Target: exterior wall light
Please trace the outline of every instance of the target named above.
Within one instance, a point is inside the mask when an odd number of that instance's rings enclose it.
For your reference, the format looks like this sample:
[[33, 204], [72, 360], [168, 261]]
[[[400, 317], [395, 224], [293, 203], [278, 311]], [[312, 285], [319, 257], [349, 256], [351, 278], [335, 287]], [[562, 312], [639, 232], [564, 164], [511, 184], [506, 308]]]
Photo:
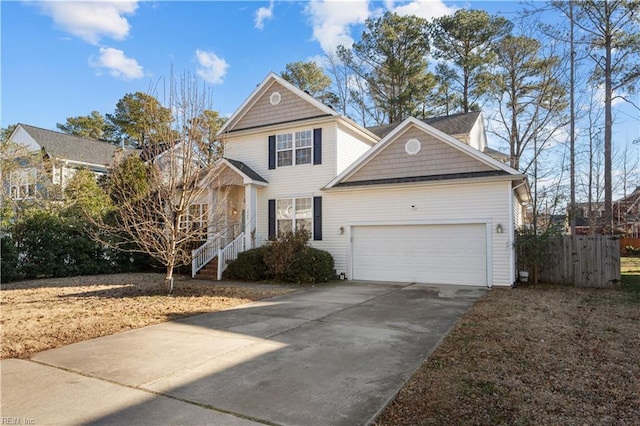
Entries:
[[340, 227], [339, 228], [338, 233], [339, 235], [343, 235], [344, 233], [344, 227], [342, 226]]
[[496, 227], [496, 233], [500, 234], [503, 233], [503, 228], [501, 224], [497, 224]]

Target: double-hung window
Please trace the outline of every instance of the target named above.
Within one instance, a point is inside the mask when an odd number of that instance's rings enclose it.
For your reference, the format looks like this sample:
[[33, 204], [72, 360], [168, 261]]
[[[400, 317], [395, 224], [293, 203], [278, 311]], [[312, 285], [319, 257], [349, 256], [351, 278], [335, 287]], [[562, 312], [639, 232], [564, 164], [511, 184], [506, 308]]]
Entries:
[[15, 170], [10, 173], [10, 199], [19, 200], [30, 198], [36, 196], [37, 170], [30, 166], [29, 168], [23, 168]]
[[293, 133], [288, 133], [286, 134], [280, 134], [276, 136], [277, 163], [277, 167], [290, 166], [293, 164]]
[[280, 234], [287, 232], [294, 232], [303, 229], [312, 232], [313, 208], [313, 202], [311, 197], [307, 198], [298, 198], [276, 199], [276, 215], [277, 233]]
[[295, 165], [312, 164], [313, 133], [312, 130], [306, 130], [297, 132], [276, 135], [277, 167], [281, 167]]
[[195, 237], [206, 239], [208, 223], [208, 204], [198, 204], [191, 204], [188, 209], [187, 214], [183, 215], [180, 225], [183, 230], [190, 233]]

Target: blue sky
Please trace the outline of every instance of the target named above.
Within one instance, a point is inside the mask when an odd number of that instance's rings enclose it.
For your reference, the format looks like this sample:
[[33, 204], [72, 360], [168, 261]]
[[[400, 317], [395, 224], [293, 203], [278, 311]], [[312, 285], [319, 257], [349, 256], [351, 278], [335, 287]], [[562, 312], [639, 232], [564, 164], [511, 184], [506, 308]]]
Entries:
[[363, 22], [388, 10], [419, 15], [428, 18], [450, 13], [461, 7], [483, 8], [493, 14], [504, 12], [510, 17], [520, 6], [514, 1], [481, 2], [477, 1], [342, 1], [115, 1], [111, 2], [27, 1], [0, 2], [1, 24], [1, 80], [2, 86], [0, 123], [2, 127], [19, 122], [55, 130], [56, 124], [65, 122], [66, 118], [89, 114], [94, 109], [104, 114], [113, 112], [116, 102], [127, 93], [138, 91], [152, 93], [162, 101], [164, 84], [173, 66], [174, 74], [188, 72], [200, 76], [213, 92], [213, 109], [226, 116], [233, 112], [270, 71], [278, 73], [284, 70], [287, 63], [312, 59], [341, 44], [349, 44], [361, 34]]

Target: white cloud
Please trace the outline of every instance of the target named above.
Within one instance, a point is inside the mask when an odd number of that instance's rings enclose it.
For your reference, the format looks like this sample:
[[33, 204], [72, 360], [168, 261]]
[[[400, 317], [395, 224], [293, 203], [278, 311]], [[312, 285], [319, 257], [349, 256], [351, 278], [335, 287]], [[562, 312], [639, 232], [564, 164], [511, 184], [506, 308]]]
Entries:
[[98, 44], [101, 37], [107, 37], [118, 40], [123, 40], [128, 36], [130, 28], [129, 21], [123, 16], [133, 14], [137, 8], [137, 1], [86, 1], [82, 2], [52, 1], [46, 1], [38, 3], [44, 13], [52, 17], [55, 23], [63, 30], [81, 38], [92, 44]]
[[196, 58], [199, 65], [197, 69], [197, 75], [204, 79], [206, 81], [212, 84], [219, 84], [223, 82], [223, 78], [225, 75], [229, 65], [223, 58], [219, 58], [214, 52], [203, 51], [198, 49], [196, 52]]
[[310, 16], [313, 29], [313, 39], [318, 41], [325, 52], [334, 52], [338, 45], [343, 45], [349, 48], [354, 41], [350, 34], [351, 26], [357, 24], [363, 23], [370, 15], [369, 8], [369, 4], [367, 0], [356, 0], [347, 2], [338, 0], [313, 0], [308, 5], [305, 10]]
[[270, 7], [261, 7], [257, 10], [256, 14], [255, 23], [255, 27], [261, 30], [264, 28], [264, 21], [272, 18], [273, 16], [274, 2], [275, 1], [271, 0], [269, 6]]
[[107, 47], [100, 47], [100, 56], [96, 59], [90, 58], [90, 66], [101, 69], [107, 69], [112, 76], [126, 80], [141, 78], [144, 76], [143, 68], [139, 65], [135, 59], [126, 57], [123, 51], [118, 49]]
[[430, 20], [433, 18], [454, 14], [457, 9], [445, 5], [442, 0], [415, 0], [411, 2], [394, 8], [393, 2], [387, 2], [387, 6], [389, 10], [403, 16], [408, 15], [413, 15]]
[[313, 29], [313, 39], [318, 41], [325, 52], [335, 52], [336, 46], [343, 45], [350, 48], [354, 41], [350, 31], [354, 25], [363, 24], [367, 18], [382, 16], [386, 10], [402, 15], [415, 15], [429, 20], [433, 18], [453, 14], [457, 8], [447, 7], [442, 0], [415, 0], [408, 3], [404, 2], [398, 6], [394, 0], [386, 0], [371, 11], [369, 0], [355, 0], [351, 1], [335, 0], [312, 0], [304, 11], [310, 16]]

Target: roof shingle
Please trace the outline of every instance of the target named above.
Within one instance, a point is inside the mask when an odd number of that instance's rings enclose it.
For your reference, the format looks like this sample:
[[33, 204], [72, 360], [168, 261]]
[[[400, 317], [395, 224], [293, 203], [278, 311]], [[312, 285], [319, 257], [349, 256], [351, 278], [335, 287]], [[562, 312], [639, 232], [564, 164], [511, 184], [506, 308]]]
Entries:
[[[445, 116], [422, 119], [423, 122], [446, 134], [451, 135], [465, 134], [470, 132], [478, 118], [481, 112], [470, 112], [468, 113], [462, 113]], [[397, 122], [391, 124], [366, 128], [370, 131], [382, 139], [402, 123], [401, 122]]]
[[24, 124], [19, 125], [52, 157], [63, 160], [67, 160], [84, 163], [108, 166], [112, 165], [114, 153], [119, 148], [112, 144], [105, 142], [93, 140], [44, 129]]

